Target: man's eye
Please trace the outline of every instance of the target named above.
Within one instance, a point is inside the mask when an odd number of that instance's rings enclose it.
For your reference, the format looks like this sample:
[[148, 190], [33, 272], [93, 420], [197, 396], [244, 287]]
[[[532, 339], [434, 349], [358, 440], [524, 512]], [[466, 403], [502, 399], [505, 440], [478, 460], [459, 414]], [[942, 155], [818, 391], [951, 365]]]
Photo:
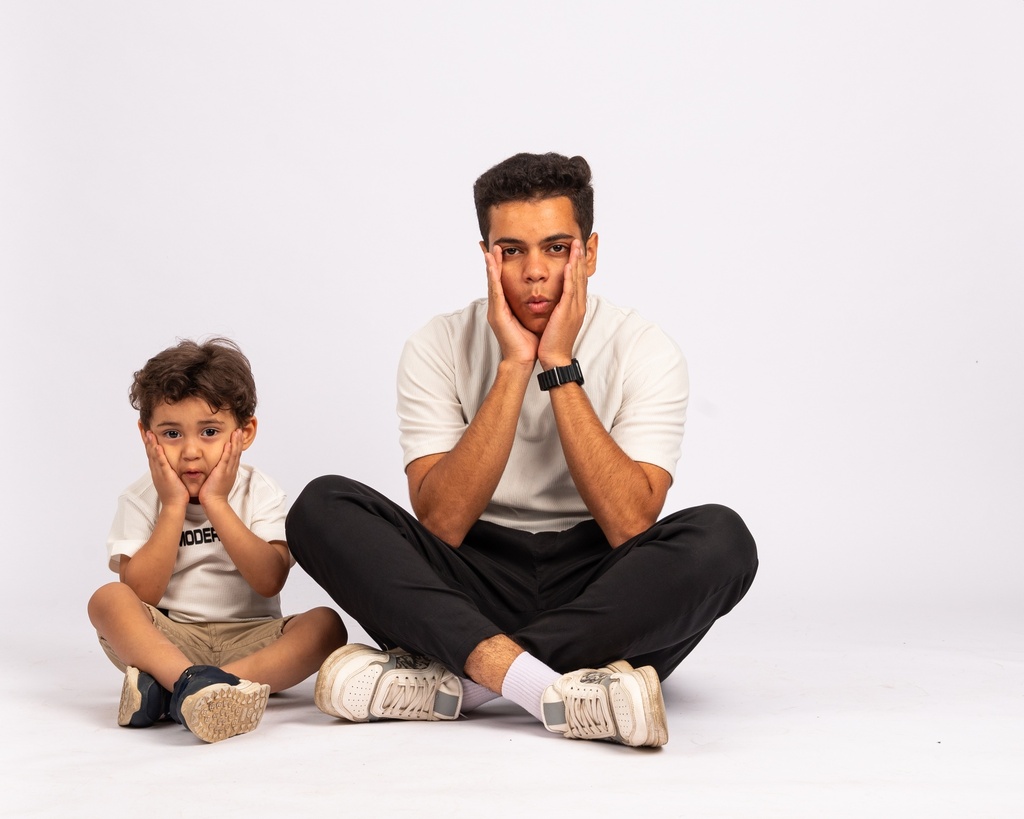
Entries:
[[569, 246], [562, 244], [555, 244], [550, 247], [551, 251], [555, 253], [563, 253], [569, 250]]
[[511, 247], [503, 248], [503, 255], [509, 256], [512, 255], [517, 255], [521, 252], [519, 248]]

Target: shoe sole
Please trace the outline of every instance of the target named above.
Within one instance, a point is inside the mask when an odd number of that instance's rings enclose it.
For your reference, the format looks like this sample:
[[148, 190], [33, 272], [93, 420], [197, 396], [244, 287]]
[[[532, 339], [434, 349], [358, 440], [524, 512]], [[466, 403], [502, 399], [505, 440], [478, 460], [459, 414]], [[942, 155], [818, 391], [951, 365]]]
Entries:
[[141, 709], [142, 697], [138, 685], [139, 669], [127, 666], [120, 699], [117, 722], [120, 727], [136, 727], [131, 725], [131, 721]]
[[660, 682], [656, 671], [650, 665], [633, 670], [634, 677], [638, 677], [642, 680], [641, 693], [645, 713], [648, 717], [648, 732], [647, 740], [635, 747], [657, 747], [668, 743], [668, 733], [666, 713]]
[[242, 680], [237, 684], [219, 683], [207, 686], [184, 700], [181, 705], [181, 714], [187, 728], [203, 741], [211, 743], [254, 730], [259, 724], [265, 711], [270, 691], [269, 685]]
[[379, 654], [385, 653], [362, 644], [348, 644], [334, 651], [322, 664], [317, 676], [314, 693], [314, 701], [317, 708], [322, 712], [333, 717], [355, 722], [366, 722], [370, 719], [356, 719], [351, 714], [339, 712], [332, 702], [332, 690], [340, 665], [352, 654], [364, 651], [372, 651]]

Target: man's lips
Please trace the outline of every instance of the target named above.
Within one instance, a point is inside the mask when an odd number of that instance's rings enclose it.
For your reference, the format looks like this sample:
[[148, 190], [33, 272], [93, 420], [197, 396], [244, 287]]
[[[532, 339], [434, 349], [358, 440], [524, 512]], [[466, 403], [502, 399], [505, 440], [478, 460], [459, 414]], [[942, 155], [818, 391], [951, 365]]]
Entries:
[[540, 315], [546, 313], [551, 305], [551, 301], [542, 297], [532, 297], [526, 301], [527, 310], [536, 315]]

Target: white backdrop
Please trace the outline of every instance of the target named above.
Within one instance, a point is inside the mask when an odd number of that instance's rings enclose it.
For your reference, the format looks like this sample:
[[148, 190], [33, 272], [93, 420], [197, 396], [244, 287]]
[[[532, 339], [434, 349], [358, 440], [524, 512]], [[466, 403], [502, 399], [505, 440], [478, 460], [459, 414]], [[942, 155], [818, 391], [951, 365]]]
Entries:
[[[403, 340], [430, 317], [485, 293], [470, 187], [479, 172], [518, 150], [582, 153], [594, 167], [601, 257], [592, 288], [658, 322], [678, 341], [690, 361], [693, 403], [670, 508], [717, 500], [741, 511], [758, 540], [763, 570], [741, 610], [819, 619], [882, 611], [922, 619], [965, 612], [1021, 619], [1024, 354], [1024, 48], [1024, 2], [1014, 1], [505, 3], [127, 2], [3, 2], [0, 6], [0, 239], [3, 456], [0, 478], [7, 530], [3, 613], [40, 610], [87, 638], [84, 605], [93, 588], [109, 579], [103, 546], [118, 492], [146, 468], [126, 392], [134, 369], [179, 337], [229, 334], [252, 359], [260, 392], [260, 436], [247, 455], [295, 496], [308, 480], [327, 471], [352, 475], [407, 503], [394, 408], [394, 372]], [[297, 569], [284, 595], [288, 610], [326, 599]]]

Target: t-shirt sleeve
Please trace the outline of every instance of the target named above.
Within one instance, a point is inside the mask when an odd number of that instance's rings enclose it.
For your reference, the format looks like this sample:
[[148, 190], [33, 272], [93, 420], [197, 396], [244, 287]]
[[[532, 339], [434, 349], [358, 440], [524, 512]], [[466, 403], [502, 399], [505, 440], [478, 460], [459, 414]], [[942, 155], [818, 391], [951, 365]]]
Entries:
[[119, 497], [114, 519], [107, 539], [108, 565], [112, 571], [118, 572], [121, 556], [132, 558], [149, 539], [154, 529], [156, 509], [149, 509], [144, 497], [140, 497], [130, 493], [124, 493]]
[[[281, 488], [270, 478], [261, 472], [253, 470], [249, 486], [252, 503], [251, 507], [252, 511], [248, 527], [251, 532], [265, 541], [286, 541], [285, 522], [287, 514], [287, 497]], [[295, 565], [295, 560], [289, 551], [290, 565]]]
[[404, 466], [421, 457], [450, 451], [460, 440], [469, 424], [458, 396], [451, 340], [440, 316], [410, 338], [405, 346], [400, 360], [397, 383], [397, 407]]
[[654, 464], [673, 475], [680, 455], [689, 393], [687, 365], [684, 356], [675, 343], [656, 326], [650, 325], [639, 334], [631, 351], [631, 359], [623, 385], [622, 403], [612, 424], [611, 436], [627, 455], [636, 461]]

